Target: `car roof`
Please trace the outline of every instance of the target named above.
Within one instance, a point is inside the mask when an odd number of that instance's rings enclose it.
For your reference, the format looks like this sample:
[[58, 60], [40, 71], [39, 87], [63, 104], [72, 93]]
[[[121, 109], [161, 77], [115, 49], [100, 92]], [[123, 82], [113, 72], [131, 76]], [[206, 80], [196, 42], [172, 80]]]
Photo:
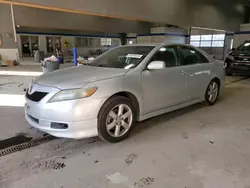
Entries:
[[188, 44], [178, 43], [162, 42], [164, 43], [147, 43], [133, 44], [124, 45], [124, 47], [129, 46], [149, 46], [154, 47], [168, 45], [175, 45], [188, 46], [195, 47]]
[[144, 43], [141, 43], [137, 44], [128, 44], [123, 46], [123, 47], [130, 46], [150, 46], [155, 47], [158, 45], [156, 44]]

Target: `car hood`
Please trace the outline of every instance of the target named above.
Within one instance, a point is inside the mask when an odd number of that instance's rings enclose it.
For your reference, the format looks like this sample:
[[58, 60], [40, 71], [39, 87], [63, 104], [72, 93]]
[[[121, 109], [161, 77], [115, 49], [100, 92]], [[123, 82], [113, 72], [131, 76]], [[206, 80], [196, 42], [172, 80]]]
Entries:
[[124, 69], [108, 68], [101, 67], [87, 66], [81, 65], [83, 66], [74, 67], [56, 71], [46, 74], [42, 75], [34, 80], [34, 82], [38, 84], [52, 87], [56, 87], [60, 89], [64, 89], [79, 88], [89, 83], [97, 81], [111, 78], [120, 76], [125, 75], [128, 70]]

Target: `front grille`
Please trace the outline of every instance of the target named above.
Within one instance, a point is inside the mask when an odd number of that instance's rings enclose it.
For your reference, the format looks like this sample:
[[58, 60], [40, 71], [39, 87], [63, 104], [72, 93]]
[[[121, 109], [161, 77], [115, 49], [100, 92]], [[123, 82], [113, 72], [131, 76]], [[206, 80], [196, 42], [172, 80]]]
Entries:
[[35, 92], [30, 95], [28, 92], [28, 90], [26, 93], [26, 97], [30, 100], [36, 102], [38, 102], [48, 94], [47, 92]]
[[237, 61], [250, 61], [250, 57], [244, 57], [236, 56], [235, 59]]
[[39, 124], [39, 119], [35, 118], [32, 116], [28, 114], [27, 114], [30, 119], [36, 123]]

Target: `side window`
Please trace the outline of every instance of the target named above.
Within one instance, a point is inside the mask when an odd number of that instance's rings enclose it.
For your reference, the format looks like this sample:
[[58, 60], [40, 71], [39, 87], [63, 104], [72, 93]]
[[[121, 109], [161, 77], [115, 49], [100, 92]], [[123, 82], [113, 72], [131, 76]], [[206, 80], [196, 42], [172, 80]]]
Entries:
[[186, 46], [180, 46], [180, 52], [181, 58], [180, 65], [189, 65], [196, 64], [207, 63], [209, 62], [205, 56], [203, 55], [198, 51], [193, 48]]
[[151, 60], [152, 61], [164, 61], [166, 65], [166, 67], [175, 67], [177, 64], [177, 58], [178, 56], [177, 51], [177, 47], [175, 46], [165, 46], [167, 47], [163, 47], [158, 50], [154, 55]]

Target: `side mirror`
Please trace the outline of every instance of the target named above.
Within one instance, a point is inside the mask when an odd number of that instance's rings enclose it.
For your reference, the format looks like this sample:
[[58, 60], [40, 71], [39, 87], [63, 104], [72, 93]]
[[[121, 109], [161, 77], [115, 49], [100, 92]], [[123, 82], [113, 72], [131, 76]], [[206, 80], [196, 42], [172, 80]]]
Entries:
[[162, 69], [166, 67], [166, 65], [164, 61], [152, 61], [152, 63], [151, 61], [147, 67], [148, 70], [155, 70]]

